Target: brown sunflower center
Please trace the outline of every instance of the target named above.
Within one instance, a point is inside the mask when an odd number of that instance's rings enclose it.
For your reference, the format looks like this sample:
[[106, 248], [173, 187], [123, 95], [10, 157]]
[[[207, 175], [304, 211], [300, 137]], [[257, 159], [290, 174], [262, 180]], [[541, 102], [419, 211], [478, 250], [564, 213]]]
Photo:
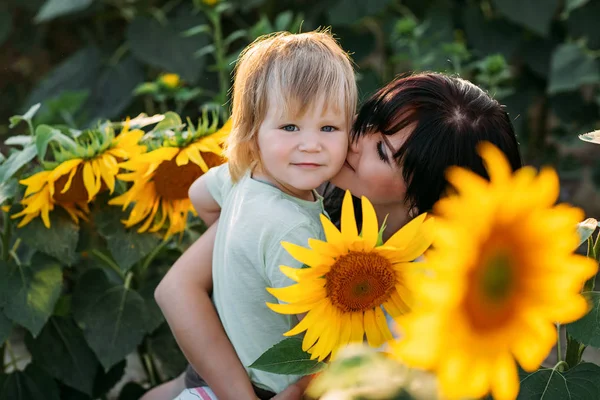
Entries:
[[87, 190], [86, 190], [83, 179], [83, 164], [79, 164], [76, 171], [69, 188], [65, 193], [61, 193], [67, 182], [70, 174], [68, 173], [58, 178], [55, 182], [55, 190], [53, 196], [53, 200], [58, 203], [74, 203], [87, 202], [88, 198]]
[[480, 266], [472, 271], [469, 277], [469, 290], [465, 298], [465, 308], [473, 326], [477, 329], [482, 331], [493, 329], [505, 323], [512, 316], [514, 307], [513, 300], [517, 285], [513, 260], [506, 252], [498, 251], [484, 258]]
[[377, 253], [351, 252], [338, 258], [327, 275], [326, 291], [333, 305], [345, 312], [356, 312], [374, 308], [385, 302], [390, 296], [395, 287], [396, 281], [396, 275], [389, 260]]
[[[184, 165], [180, 166], [176, 165], [176, 157], [171, 160], [165, 161], [161, 163], [155, 172], [154, 181], [157, 193], [163, 198], [167, 200], [180, 200], [188, 198], [188, 190], [192, 183], [203, 174], [202, 169], [197, 165], [191, 161]], [[223, 163], [223, 159], [218, 154], [210, 153], [200, 153], [209, 168]]]

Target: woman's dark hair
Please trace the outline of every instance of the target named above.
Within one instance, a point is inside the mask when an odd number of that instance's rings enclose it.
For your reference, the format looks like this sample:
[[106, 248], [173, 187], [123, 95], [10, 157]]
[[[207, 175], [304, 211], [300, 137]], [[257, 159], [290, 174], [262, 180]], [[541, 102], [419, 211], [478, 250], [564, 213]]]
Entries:
[[419, 213], [431, 210], [434, 204], [445, 192], [448, 184], [445, 178], [445, 170], [449, 167], [455, 165], [469, 169], [489, 180], [481, 158], [476, 151], [477, 144], [482, 141], [489, 141], [500, 149], [506, 156], [513, 170], [522, 167], [522, 159], [512, 123], [504, 107], [477, 86], [463, 79], [436, 73], [422, 73], [398, 78], [386, 85], [368, 99], [361, 107], [352, 130], [352, 140], [356, 140], [361, 136], [380, 132], [385, 135], [393, 135], [408, 126], [414, 126], [413, 131], [393, 156], [403, 170], [403, 177], [407, 185], [405, 201], [410, 208], [415, 208]]

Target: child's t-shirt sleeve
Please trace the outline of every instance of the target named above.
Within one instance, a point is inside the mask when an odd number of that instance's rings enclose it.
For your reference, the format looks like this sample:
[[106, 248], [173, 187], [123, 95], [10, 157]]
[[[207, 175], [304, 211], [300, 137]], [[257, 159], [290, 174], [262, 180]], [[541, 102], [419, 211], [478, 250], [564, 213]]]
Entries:
[[206, 183], [206, 186], [211, 195], [222, 208], [224, 199], [226, 198], [233, 185], [229, 171], [228, 164], [226, 163], [208, 170], [203, 177]]
[[286, 231], [281, 237], [281, 239], [271, 245], [270, 250], [266, 253], [265, 268], [266, 277], [270, 284], [270, 287], [275, 288], [287, 287], [295, 283], [295, 282], [283, 274], [280, 270], [280, 266], [283, 265], [294, 268], [302, 268], [303, 263], [293, 258], [281, 244], [281, 241], [288, 242], [304, 247], [308, 247], [308, 238], [314, 238], [319, 239], [319, 235], [313, 226], [307, 223], [301, 223]]

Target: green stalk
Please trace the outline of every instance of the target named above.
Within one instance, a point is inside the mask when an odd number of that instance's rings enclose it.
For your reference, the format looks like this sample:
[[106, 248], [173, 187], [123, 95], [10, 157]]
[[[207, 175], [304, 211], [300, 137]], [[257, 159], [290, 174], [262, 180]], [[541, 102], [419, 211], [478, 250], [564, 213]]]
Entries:
[[583, 352], [585, 350], [586, 346], [582, 344], [568, 334], [567, 335], [567, 343], [565, 360], [570, 369], [574, 367], [580, 363]]
[[2, 246], [2, 260], [8, 261], [10, 255], [10, 251], [9, 247], [11, 238], [11, 228], [8, 213], [4, 213], [3, 218], [3, 223]]
[[561, 332], [559, 323], [556, 323], [557, 337], [557, 360], [558, 362], [563, 361], [562, 354], [562, 353]]
[[[596, 249], [598, 246], [598, 239], [595, 246], [593, 242], [591, 235], [587, 240], [588, 242], [588, 247], [587, 256], [593, 259], [593, 260], [597, 260], [598, 258], [598, 254], [596, 253]], [[595, 287], [596, 274], [589, 279], [585, 282], [583, 292], [593, 291]]]
[[225, 50], [223, 42], [223, 35], [220, 14], [216, 12], [213, 12], [209, 14], [213, 25], [213, 34], [215, 50], [214, 54], [215, 58], [218, 76], [219, 80], [220, 90], [217, 98], [217, 102], [222, 105], [227, 101], [227, 93], [229, 88], [228, 81], [228, 77], [225, 66]]
[[113, 260], [101, 251], [97, 249], [93, 249], [89, 252], [95, 256], [102, 261], [111, 269], [115, 272], [125, 281], [125, 277], [122, 270], [121, 269]]

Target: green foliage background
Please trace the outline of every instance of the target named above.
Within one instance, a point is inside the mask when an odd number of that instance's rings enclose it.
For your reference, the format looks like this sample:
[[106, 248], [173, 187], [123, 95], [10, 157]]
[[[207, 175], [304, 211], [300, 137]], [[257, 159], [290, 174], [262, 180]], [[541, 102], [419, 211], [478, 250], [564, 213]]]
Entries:
[[[410, 71], [433, 70], [459, 74], [485, 88], [509, 108], [527, 163], [555, 165], [562, 179], [562, 199], [585, 207], [589, 215], [600, 215], [600, 161], [595, 145], [579, 141], [576, 135], [600, 128], [600, 31], [596, 26], [600, 12], [600, 0], [226, 0], [213, 5], [197, 0], [9, 0], [0, 3], [0, 150], [7, 158], [28, 126], [23, 123], [9, 130], [9, 116], [26, 112], [34, 104], [43, 103], [31, 124], [61, 124], [80, 129], [94, 125], [98, 121], [172, 110], [196, 120], [202, 107], [226, 105], [232, 66], [240, 50], [260, 35], [280, 30], [305, 31], [328, 25], [357, 63], [361, 99], [398, 74]], [[92, 225], [75, 226], [56, 212], [49, 235], [38, 219], [12, 235], [5, 217], [3, 254], [13, 247], [16, 236], [24, 242], [15, 255], [27, 269], [7, 261], [0, 261], [0, 341], [3, 353], [9, 360], [0, 376], [0, 399], [78, 399], [103, 398], [120, 378], [130, 357], [138, 358], [153, 385], [179, 374], [186, 365], [152, 297], [155, 285], [181, 253], [203, 231], [200, 221], [192, 221], [182, 238], [163, 243], [158, 236], [134, 234], [120, 225], [118, 212], [95, 207]], [[26, 348], [34, 361], [23, 371], [14, 372], [12, 362], [19, 362], [6, 341], [11, 335], [24, 334]], [[159, 82], [163, 73], [177, 73], [185, 83], [180, 88], [167, 88]], [[0, 180], [0, 204], [10, 199], [17, 188], [15, 182]], [[131, 382], [120, 392], [119, 399], [137, 399], [144, 389]], [[30, 161], [35, 155], [35, 146], [32, 154], [19, 154]]]

